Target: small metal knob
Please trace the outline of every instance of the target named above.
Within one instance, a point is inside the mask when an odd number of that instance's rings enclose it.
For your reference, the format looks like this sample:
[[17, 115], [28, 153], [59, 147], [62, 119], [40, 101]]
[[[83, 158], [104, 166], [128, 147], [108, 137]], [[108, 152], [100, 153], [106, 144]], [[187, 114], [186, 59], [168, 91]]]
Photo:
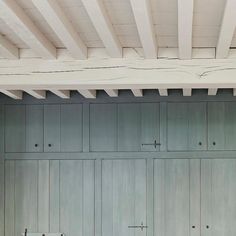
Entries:
[[213, 142], [214, 147], [216, 144], [216, 142]]
[[202, 142], [199, 142], [199, 146], [203, 145], [202, 144]]
[[206, 228], [209, 229], [210, 228], [209, 225], [206, 225]]
[[53, 144], [48, 144], [49, 147], [53, 146], [51, 145]]
[[195, 225], [193, 225], [192, 228], [195, 228]]
[[38, 147], [38, 144], [35, 144], [35, 147]]

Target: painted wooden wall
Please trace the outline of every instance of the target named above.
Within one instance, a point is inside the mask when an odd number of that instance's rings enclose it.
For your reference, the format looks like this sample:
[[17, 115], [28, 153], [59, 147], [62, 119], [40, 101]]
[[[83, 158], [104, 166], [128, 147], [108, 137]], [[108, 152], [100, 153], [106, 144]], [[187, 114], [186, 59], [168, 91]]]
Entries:
[[[30, 99], [20, 102], [3, 102], [0, 109], [0, 235], [11, 236], [19, 236], [27, 228], [29, 232], [51, 233], [64, 233], [68, 236], [186, 236], [235, 235], [236, 205], [235, 195], [236, 189], [236, 100], [221, 98], [219, 100], [199, 98], [156, 100], [152, 97], [147, 99], [121, 99], [111, 101], [107, 99], [92, 101], [76, 99], [66, 102], [59, 100], [36, 102]], [[149, 227], [141, 229], [131, 227], [142, 224]]]

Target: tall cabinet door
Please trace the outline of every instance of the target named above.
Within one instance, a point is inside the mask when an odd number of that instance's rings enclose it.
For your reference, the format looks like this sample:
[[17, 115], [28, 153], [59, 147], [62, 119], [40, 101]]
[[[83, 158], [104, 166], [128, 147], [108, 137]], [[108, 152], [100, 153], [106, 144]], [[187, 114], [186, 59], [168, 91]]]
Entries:
[[211, 150], [236, 150], [236, 103], [234, 102], [209, 102], [208, 105], [208, 149]]
[[141, 228], [136, 226], [146, 226], [146, 160], [139, 159], [141, 160], [103, 160], [102, 163], [102, 236], [146, 236], [146, 228]]
[[200, 236], [200, 165], [200, 161], [196, 160], [178, 159], [180, 160], [170, 159], [166, 160], [162, 159], [156, 159], [154, 162], [154, 236]]
[[216, 159], [214, 160], [202, 160], [201, 163], [201, 220], [202, 223], [201, 228], [201, 235], [204, 236], [232, 236], [236, 235], [236, 193], [236, 160], [232, 159]]

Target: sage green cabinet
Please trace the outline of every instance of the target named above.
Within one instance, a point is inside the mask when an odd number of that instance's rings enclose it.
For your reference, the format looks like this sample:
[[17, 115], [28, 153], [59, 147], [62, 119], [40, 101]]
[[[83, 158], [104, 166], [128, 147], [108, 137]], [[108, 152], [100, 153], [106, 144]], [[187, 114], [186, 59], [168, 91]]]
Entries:
[[43, 131], [44, 119], [43, 115], [44, 113], [43, 109], [43, 105], [27, 105], [26, 108], [26, 123], [25, 121], [26, 127], [26, 152], [43, 152]]
[[61, 126], [61, 152], [81, 152], [83, 147], [83, 126], [82, 128], [83, 112], [82, 105], [80, 104], [67, 104], [65, 105], [61, 105]]
[[44, 151], [47, 152], [60, 152], [60, 139], [61, 135], [60, 130], [60, 105], [45, 105], [44, 108]]
[[159, 103], [126, 103], [122, 104], [94, 104], [90, 105], [90, 151], [159, 151], [160, 133], [160, 120]]
[[202, 102], [197, 103], [168, 103], [167, 120], [168, 149], [170, 151], [182, 151], [186, 150], [188, 151], [193, 150], [191, 151], [198, 150], [207, 150], [207, 109], [206, 103]]
[[236, 102], [209, 102], [208, 105], [208, 149], [211, 150], [236, 150]]
[[25, 117], [26, 113], [24, 105], [9, 105], [5, 106], [5, 151], [8, 152], [25, 152], [26, 150], [26, 130]]

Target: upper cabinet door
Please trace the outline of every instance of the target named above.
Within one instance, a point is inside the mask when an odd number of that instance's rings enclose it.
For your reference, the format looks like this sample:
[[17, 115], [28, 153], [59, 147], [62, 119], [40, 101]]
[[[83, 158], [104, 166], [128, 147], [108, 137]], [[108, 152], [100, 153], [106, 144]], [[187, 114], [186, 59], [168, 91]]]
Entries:
[[168, 106], [168, 151], [195, 150], [206, 150], [207, 146], [207, 134], [206, 129], [207, 125], [206, 110], [206, 103], [169, 103]]
[[208, 105], [208, 149], [211, 150], [236, 150], [236, 103], [234, 102], [209, 102]]
[[81, 152], [83, 147], [82, 132], [82, 112], [83, 114], [82, 105], [80, 104], [68, 104], [64, 105], [61, 105], [61, 152]]
[[90, 107], [90, 151], [117, 151], [117, 105], [115, 104], [91, 104]]
[[47, 152], [60, 152], [60, 138], [61, 134], [60, 129], [60, 105], [45, 105], [44, 108], [44, 151]]
[[26, 141], [25, 143], [26, 138], [25, 127], [25, 106], [23, 105], [7, 105], [5, 108], [5, 151], [8, 152], [25, 152], [26, 148]]
[[27, 105], [26, 108], [26, 152], [43, 152], [43, 105]]

